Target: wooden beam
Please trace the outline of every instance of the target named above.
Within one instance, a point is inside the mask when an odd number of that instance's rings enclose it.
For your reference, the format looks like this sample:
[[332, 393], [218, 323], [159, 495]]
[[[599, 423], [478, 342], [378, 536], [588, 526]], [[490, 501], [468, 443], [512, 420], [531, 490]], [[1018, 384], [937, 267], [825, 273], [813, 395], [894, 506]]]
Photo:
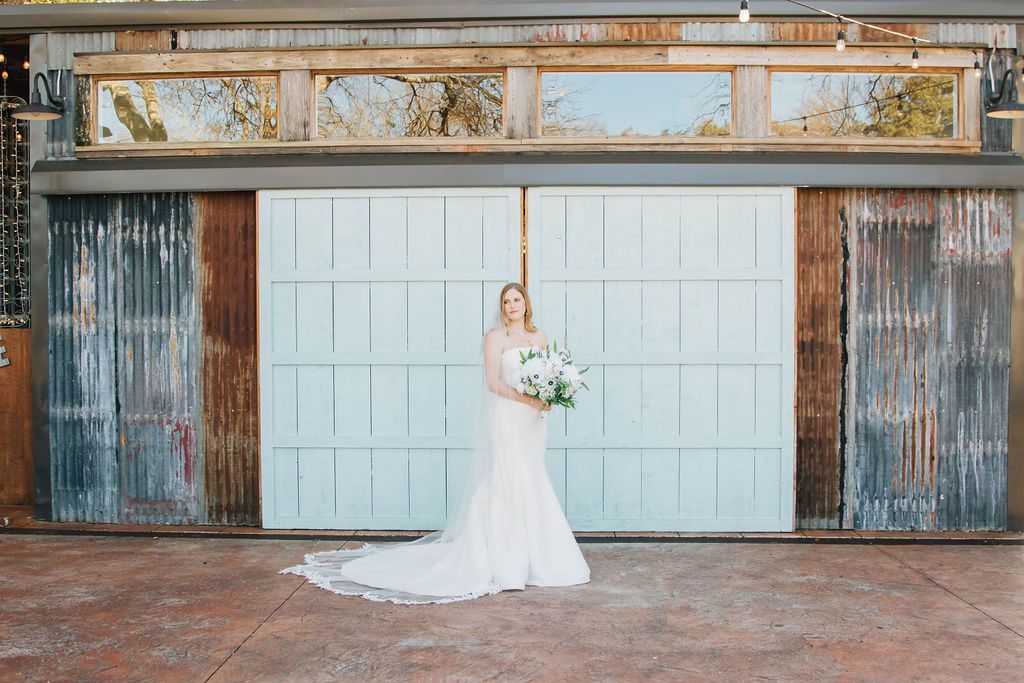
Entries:
[[298, 141], [311, 139], [311, 120], [313, 105], [313, 85], [310, 70], [285, 70], [280, 73], [278, 100], [279, 112], [279, 139], [283, 141]]
[[537, 138], [520, 140], [448, 138], [357, 140], [317, 140], [301, 142], [168, 143], [152, 143], [85, 146], [76, 147], [76, 158], [100, 158], [166, 156], [201, 156], [286, 154], [419, 153], [489, 153], [542, 152], [555, 153], [594, 152], [734, 152], [744, 151], [841, 152], [883, 152], [972, 154], [980, 152], [980, 142], [956, 140], [839, 138], [754, 138], [707, 137], [699, 138]]
[[[468, 69], [494, 69], [506, 67], [569, 66], [668, 67], [759, 65], [778, 67], [909, 68], [910, 51], [906, 49], [882, 48], [851, 48], [841, 53], [830, 47], [620, 45], [614, 46], [543, 46], [398, 48], [390, 47], [321, 48], [260, 50], [122, 53], [85, 54], [75, 57], [74, 68], [76, 74], [103, 75], [225, 73], [300, 70], [326, 71], [350, 69], [414, 70], [447, 68]], [[921, 47], [922, 61], [929, 68], [967, 68], [973, 64], [973, 54], [968, 50]]]
[[540, 133], [539, 128], [539, 84], [538, 69], [534, 67], [509, 67], [506, 72], [504, 108], [507, 138], [517, 139], [538, 137]]
[[960, 102], [961, 106], [960, 118], [962, 127], [961, 137], [968, 141], [981, 141], [981, 117], [983, 113], [981, 99], [981, 80], [973, 75], [973, 68], [963, 70], [963, 77], [959, 80], [962, 84]]
[[761, 138], [768, 137], [769, 103], [769, 79], [766, 66], [737, 66], [735, 73], [733, 105], [736, 110], [736, 128], [734, 132], [737, 136], [747, 138]]

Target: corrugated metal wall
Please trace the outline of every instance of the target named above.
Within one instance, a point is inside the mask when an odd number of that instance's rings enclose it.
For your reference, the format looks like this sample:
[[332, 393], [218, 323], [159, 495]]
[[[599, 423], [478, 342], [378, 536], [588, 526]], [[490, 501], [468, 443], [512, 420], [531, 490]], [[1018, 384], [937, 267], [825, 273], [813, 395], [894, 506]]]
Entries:
[[99, 196], [49, 199], [49, 332], [50, 354], [49, 378], [52, 508], [53, 520], [111, 522], [121, 519], [120, 476], [118, 457], [116, 379], [116, 297], [118, 200], [113, 197]]
[[853, 432], [851, 462], [853, 525], [865, 529], [1002, 529], [1006, 521], [1007, 412], [1009, 350], [1011, 194], [1003, 191], [899, 190], [858, 190], [845, 192], [853, 250], [852, 284]]
[[[285, 28], [277, 29], [192, 29], [177, 31], [177, 45], [182, 49], [259, 48], [358, 45], [375, 46], [416, 45], [503, 44], [553, 42], [673, 42], [677, 41], [739, 43], [793, 42], [808, 41], [830, 43], [836, 39], [834, 22], [753, 21], [744, 24], [733, 21], [606, 21], [602, 22], [557, 22], [480, 25], [466, 25], [382, 27]], [[1015, 48], [1016, 30], [1013, 24], [985, 23], [906, 23], [895, 26], [896, 30], [931, 40], [948, 43], [984, 44], [999, 48]], [[849, 41], [905, 43], [905, 39], [848, 23], [846, 28]]]
[[796, 477], [797, 481], [796, 524], [798, 528], [840, 528], [845, 443], [842, 439], [842, 407], [845, 397], [846, 366], [843, 346], [844, 338], [844, 234], [841, 218], [842, 196], [837, 191], [813, 189], [797, 190], [796, 303], [797, 346], [796, 353]]
[[256, 214], [255, 199], [252, 193], [210, 193], [196, 195], [199, 221], [199, 276], [202, 340], [202, 433], [200, 443], [205, 464], [206, 520], [212, 523], [259, 525], [260, 519], [259, 461], [256, 278]]
[[[928, 530], [1005, 529], [1010, 329], [1010, 272], [1011, 192], [985, 190], [806, 189], [798, 194], [797, 518], [801, 528], [834, 528]], [[841, 286], [844, 269], [849, 275], [845, 298]]]
[[51, 458], [54, 520], [184, 523], [215, 521], [250, 525], [257, 521], [258, 504], [255, 381], [255, 199], [253, 194], [195, 196], [180, 193], [50, 198]]

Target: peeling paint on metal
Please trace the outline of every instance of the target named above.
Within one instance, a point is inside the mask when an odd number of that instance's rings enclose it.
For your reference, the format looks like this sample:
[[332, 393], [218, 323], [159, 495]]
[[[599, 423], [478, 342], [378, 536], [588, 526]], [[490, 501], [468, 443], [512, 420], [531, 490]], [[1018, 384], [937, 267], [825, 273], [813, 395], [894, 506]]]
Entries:
[[1007, 411], [1009, 335], [1009, 266], [1011, 206], [1009, 192], [984, 190], [851, 190], [844, 193], [855, 243], [854, 322], [856, 336], [853, 440], [854, 524], [859, 529], [1003, 529], [1006, 523]]

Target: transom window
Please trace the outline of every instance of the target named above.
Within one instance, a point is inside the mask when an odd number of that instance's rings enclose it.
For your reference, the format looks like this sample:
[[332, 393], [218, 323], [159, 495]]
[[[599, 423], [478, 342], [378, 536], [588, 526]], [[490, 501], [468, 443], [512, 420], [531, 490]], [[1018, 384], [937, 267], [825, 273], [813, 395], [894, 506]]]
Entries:
[[445, 137], [499, 137], [503, 135], [504, 73], [433, 72], [422, 73], [318, 74], [315, 79], [317, 136], [323, 138], [422, 138]]
[[688, 71], [543, 71], [541, 75], [541, 133], [546, 136], [612, 136], [621, 137], [702, 136], [730, 135], [732, 127], [732, 73], [727, 71], [708, 72]]
[[955, 74], [779, 72], [774, 70], [771, 74], [771, 134], [777, 136], [915, 138], [959, 138], [957, 122], [957, 78]]
[[102, 80], [97, 83], [98, 118], [97, 143], [253, 141], [278, 139], [278, 80], [275, 76], [238, 76]]

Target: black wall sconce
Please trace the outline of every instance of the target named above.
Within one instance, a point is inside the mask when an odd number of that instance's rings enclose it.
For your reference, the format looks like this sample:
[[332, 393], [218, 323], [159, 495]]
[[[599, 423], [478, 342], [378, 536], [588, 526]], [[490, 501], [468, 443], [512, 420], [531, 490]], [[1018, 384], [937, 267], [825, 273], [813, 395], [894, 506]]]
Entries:
[[[21, 106], [12, 112], [13, 118], [32, 121], [50, 120], [62, 118], [65, 107], [65, 99], [59, 95], [53, 97], [46, 76], [41, 72], [37, 72], [34, 81], [34, 87], [29, 104]], [[41, 95], [39, 88], [40, 78], [49, 104], [42, 104]]]
[[999, 90], [990, 95], [985, 107], [987, 116], [1000, 119], [1019, 119], [1024, 118], [1024, 104], [1010, 96], [1010, 83], [1016, 76], [1015, 68], [1006, 70], [1002, 78]]

